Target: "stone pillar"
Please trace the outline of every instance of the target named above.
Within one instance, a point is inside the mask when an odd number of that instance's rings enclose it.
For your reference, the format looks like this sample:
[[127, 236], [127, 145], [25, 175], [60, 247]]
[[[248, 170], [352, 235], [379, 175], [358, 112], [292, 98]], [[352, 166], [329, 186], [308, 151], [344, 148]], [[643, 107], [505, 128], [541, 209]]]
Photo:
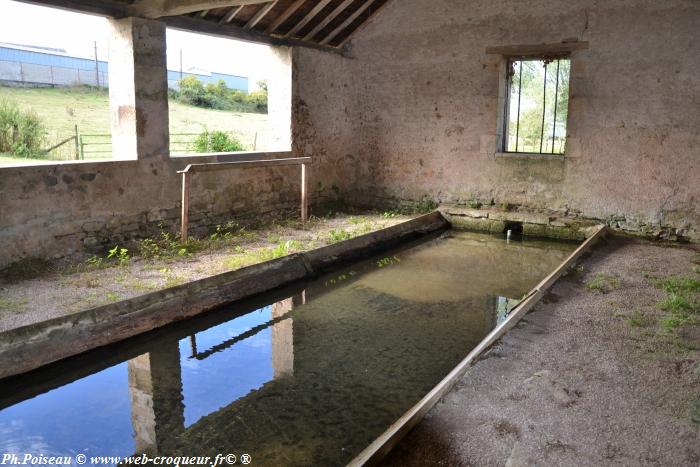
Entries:
[[[294, 369], [293, 336], [293, 319], [290, 317], [273, 325], [271, 329], [272, 347], [272, 355], [273, 375], [274, 379], [293, 375]], [[272, 305], [272, 319], [281, 317], [292, 311], [294, 304], [293, 298], [288, 298]]]
[[157, 21], [131, 17], [122, 19], [110, 19], [109, 64], [109, 86], [112, 138], [113, 158], [120, 160], [169, 158], [169, 131], [168, 98], [165, 25]]
[[137, 453], [160, 454], [168, 454], [177, 443], [177, 436], [184, 431], [184, 410], [178, 341], [171, 343], [159, 344], [157, 349], [128, 361], [128, 375], [131, 404], [131, 415]]
[[271, 47], [268, 86], [268, 99], [269, 151], [291, 151], [292, 127], [291, 121], [292, 109], [292, 49], [288, 47]]

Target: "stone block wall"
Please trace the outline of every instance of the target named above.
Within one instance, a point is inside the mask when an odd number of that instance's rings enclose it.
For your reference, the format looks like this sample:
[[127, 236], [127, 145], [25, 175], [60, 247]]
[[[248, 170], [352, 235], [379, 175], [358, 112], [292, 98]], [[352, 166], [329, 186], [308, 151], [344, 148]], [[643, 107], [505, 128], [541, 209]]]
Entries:
[[[405, 204], [427, 198], [443, 203], [462, 204], [477, 201], [485, 205], [506, 203], [534, 211], [546, 209], [605, 222], [613, 228], [638, 233], [700, 241], [700, 79], [700, 43], [696, 37], [700, 27], [700, 2], [689, 0], [613, 0], [602, 2], [587, 0], [488, 1], [406, 0], [392, 2], [351, 41], [353, 59], [341, 62], [315, 51], [300, 51], [295, 65], [301, 82], [294, 104], [299, 126], [297, 148], [313, 148], [333, 175], [341, 196], [355, 204], [374, 206]], [[554, 44], [572, 40], [588, 42], [588, 49], [572, 52], [571, 90], [566, 157], [503, 157], [496, 152], [499, 92], [504, 57], [485, 53], [488, 46]]]
[[[102, 252], [108, 247], [157, 234], [161, 226], [175, 233], [180, 227], [181, 177], [177, 172], [188, 164], [240, 159], [289, 157], [289, 153], [223, 155], [151, 161], [124, 161], [33, 166], [0, 169], [0, 269], [24, 258], [54, 259], [83, 252]], [[295, 166], [234, 170], [195, 174], [191, 186], [190, 229], [195, 234], [201, 234], [230, 219], [251, 220], [257, 216], [300, 210], [300, 168]]]

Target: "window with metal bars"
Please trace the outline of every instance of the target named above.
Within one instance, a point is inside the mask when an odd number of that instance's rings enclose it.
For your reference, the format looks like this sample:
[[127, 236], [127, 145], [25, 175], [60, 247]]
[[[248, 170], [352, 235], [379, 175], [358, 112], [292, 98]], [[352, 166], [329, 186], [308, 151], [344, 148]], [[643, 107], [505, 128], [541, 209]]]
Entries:
[[561, 155], [565, 153], [569, 94], [570, 60], [565, 58], [545, 59], [517, 59], [508, 61], [507, 86], [508, 90], [505, 111], [503, 151], [513, 153], [527, 153]]

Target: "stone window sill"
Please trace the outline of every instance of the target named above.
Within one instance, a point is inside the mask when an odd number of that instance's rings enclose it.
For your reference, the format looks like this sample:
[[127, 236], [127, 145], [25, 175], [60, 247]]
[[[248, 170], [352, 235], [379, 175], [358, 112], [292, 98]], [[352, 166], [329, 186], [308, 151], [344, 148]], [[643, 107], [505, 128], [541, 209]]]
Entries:
[[564, 162], [566, 158], [565, 155], [557, 154], [526, 153], [500, 152], [495, 153], [496, 158], [528, 159], [541, 160], [550, 160]]

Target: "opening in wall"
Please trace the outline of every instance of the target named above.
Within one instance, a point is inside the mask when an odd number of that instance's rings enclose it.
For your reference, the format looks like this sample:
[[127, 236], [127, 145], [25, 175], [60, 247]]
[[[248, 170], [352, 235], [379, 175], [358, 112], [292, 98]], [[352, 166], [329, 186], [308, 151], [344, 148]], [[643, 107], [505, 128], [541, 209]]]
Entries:
[[569, 95], [570, 60], [566, 57], [551, 58], [510, 59], [507, 64], [506, 83], [507, 92], [504, 116], [504, 135], [501, 148], [503, 152], [560, 155], [565, 154]]
[[[279, 87], [291, 89], [291, 65], [288, 71], [280, 68], [278, 56], [275, 49], [267, 45], [255, 44], [183, 31], [167, 29], [170, 139], [170, 151], [173, 156], [221, 153], [281, 150], [288, 150], [292, 146], [281, 147], [277, 143], [280, 131], [276, 126], [281, 114], [284, 122], [286, 112], [287, 123], [291, 126], [291, 93], [287, 102], [284, 95], [280, 96]], [[279, 101], [271, 102], [272, 97]]]
[[107, 89], [109, 84], [108, 58], [108, 28], [105, 18], [5, 0], [0, 0], [0, 165], [54, 164], [62, 161], [83, 160], [112, 160], [109, 98]]

